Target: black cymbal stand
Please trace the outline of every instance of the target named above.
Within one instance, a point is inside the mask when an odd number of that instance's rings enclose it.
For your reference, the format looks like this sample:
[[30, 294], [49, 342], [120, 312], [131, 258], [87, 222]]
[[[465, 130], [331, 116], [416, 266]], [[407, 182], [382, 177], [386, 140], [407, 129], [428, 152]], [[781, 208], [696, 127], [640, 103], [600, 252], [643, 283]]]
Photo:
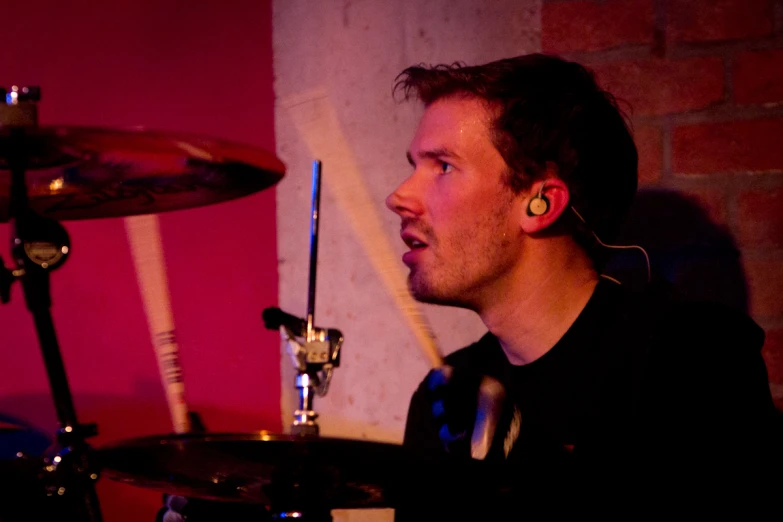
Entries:
[[70, 240], [64, 228], [56, 220], [39, 215], [30, 208], [25, 172], [30, 166], [30, 158], [42, 151], [35, 151], [35, 141], [30, 136], [38, 124], [36, 103], [40, 100], [40, 90], [36, 87], [14, 87], [9, 90], [0, 88], [0, 137], [0, 166], [9, 169], [11, 174], [10, 193], [11, 251], [16, 267], [7, 269], [0, 258], [0, 296], [4, 304], [10, 300], [10, 289], [12, 282], [18, 279], [21, 283], [27, 307], [33, 317], [51, 389], [59, 423], [56, 441], [44, 456], [40, 475], [47, 495], [61, 498], [88, 522], [101, 522], [102, 518], [94, 483], [99, 474], [89, 463], [90, 449], [84, 439], [97, 434], [96, 425], [79, 425], [50, 310], [51, 306], [49, 272], [63, 264], [70, 250]]

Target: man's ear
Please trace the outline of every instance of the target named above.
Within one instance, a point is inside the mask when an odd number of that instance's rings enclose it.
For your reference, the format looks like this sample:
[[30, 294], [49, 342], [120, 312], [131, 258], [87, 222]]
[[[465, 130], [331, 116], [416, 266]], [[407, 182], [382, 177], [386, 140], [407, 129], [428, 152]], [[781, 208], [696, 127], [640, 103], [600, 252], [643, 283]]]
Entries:
[[564, 181], [556, 176], [551, 176], [539, 181], [535, 182], [527, 192], [523, 202], [525, 209], [521, 217], [521, 226], [523, 231], [528, 234], [539, 232], [551, 226], [570, 205], [570, 192]]

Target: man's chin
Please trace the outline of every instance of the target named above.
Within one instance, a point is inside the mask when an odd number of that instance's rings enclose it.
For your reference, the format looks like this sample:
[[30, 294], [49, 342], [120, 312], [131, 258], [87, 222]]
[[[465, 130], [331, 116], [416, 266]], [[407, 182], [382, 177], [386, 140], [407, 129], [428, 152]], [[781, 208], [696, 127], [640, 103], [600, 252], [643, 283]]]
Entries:
[[429, 282], [421, 280], [411, 275], [408, 279], [408, 287], [411, 294], [416, 301], [423, 303], [437, 305], [448, 306], [465, 307], [466, 305], [453, 297], [446, 294], [446, 293], [435, 288]]
[[412, 269], [407, 281], [409, 291], [415, 300], [429, 304], [434, 297], [431, 286], [428, 282], [423, 280], [420, 274], [418, 274]]

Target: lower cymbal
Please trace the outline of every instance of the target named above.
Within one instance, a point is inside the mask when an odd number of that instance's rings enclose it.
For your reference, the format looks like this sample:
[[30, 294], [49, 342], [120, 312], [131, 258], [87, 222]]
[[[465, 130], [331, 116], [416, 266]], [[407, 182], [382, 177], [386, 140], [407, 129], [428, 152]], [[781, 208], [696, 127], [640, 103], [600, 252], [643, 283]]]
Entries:
[[112, 217], [157, 213], [200, 206], [230, 200], [271, 187], [283, 177], [286, 168], [274, 154], [251, 146], [194, 135], [136, 130], [120, 130], [84, 127], [34, 127], [16, 128], [0, 126], [0, 223], [9, 220], [10, 162], [17, 161], [24, 165], [31, 208], [40, 214], [60, 220]]
[[375, 442], [317, 437], [309, 438], [263, 432], [246, 434], [191, 434], [141, 438], [125, 441], [100, 449], [97, 456], [103, 475], [115, 480], [182, 496], [212, 500], [299, 506], [303, 503], [334, 509], [344, 508], [385, 507], [394, 503], [388, 492], [405, 470], [402, 446]]

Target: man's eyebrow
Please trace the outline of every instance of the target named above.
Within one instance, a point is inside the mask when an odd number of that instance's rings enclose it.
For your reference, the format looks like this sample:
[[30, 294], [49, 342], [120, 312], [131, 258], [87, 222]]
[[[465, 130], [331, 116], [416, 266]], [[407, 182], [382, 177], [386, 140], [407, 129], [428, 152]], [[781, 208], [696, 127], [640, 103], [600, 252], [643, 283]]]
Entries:
[[[417, 158], [428, 159], [436, 159], [447, 158], [460, 159], [460, 156], [450, 149], [444, 147], [430, 150], [419, 151], [417, 154]], [[414, 167], [415, 163], [409, 150], [406, 154], [408, 161]]]

